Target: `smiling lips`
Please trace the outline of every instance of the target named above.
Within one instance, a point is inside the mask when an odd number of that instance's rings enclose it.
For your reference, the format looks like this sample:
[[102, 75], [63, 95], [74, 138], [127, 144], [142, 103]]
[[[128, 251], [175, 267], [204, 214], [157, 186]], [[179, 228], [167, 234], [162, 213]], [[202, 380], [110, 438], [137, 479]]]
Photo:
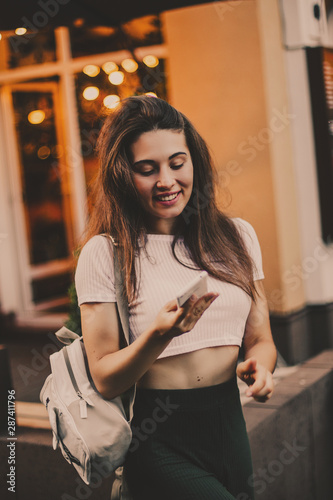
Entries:
[[154, 200], [164, 205], [171, 205], [175, 203], [178, 199], [180, 195], [181, 191], [177, 192], [171, 193], [167, 193], [159, 195], [153, 196]]

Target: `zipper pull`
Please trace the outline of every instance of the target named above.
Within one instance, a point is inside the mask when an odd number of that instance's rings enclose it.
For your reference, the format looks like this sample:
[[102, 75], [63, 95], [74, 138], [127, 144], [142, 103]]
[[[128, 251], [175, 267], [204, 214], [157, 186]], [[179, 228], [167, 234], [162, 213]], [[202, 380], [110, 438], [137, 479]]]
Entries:
[[80, 409], [80, 417], [83, 419], [87, 418], [87, 404], [83, 397], [81, 392], [79, 390], [77, 393], [80, 399], [79, 405]]

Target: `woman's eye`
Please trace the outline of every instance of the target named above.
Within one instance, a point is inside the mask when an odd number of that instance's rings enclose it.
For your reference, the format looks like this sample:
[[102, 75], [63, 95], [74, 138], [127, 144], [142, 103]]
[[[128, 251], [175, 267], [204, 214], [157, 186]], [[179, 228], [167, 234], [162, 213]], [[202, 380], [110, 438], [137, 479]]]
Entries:
[[183, 163], [179, 164], [171, 165], [171, 168], [176, 169], [182, 168], [181, 167], [185, 164]]
[[140, 174], [144, 176], [148, 176], [153, 174], [154, 170], [149, 170], [151, 171], [141, 171]]

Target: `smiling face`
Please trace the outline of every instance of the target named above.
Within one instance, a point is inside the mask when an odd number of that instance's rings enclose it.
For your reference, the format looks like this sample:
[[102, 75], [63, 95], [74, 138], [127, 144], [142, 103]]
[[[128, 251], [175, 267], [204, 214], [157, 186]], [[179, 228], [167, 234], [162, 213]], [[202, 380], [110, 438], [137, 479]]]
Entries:
[[174, 229], [176, 220], [185, 208], [191, 196], [193, 185], [193, 166], [190, 153], [187, 146], [184, 133], [171, 130], [156, 130], [142, 133], [131, 147], [133, 162], [132, 169], [133, 181], [139, 196], [142, 205], [147, 215], [147, 222], [148, 230], [160, 234], [172, 234]]

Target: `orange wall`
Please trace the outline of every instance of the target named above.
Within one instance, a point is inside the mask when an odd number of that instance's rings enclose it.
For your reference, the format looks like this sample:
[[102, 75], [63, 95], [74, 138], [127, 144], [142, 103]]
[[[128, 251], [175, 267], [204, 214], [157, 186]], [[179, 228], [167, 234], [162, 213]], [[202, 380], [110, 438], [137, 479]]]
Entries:
[[168, 88], [170, 102], [188, 116], [208, 143], [214, 154], [220, 177], [221, 187], [219, 194], [219, 203], [229, 215], [241, 217], [249, 221], [255, 228], [262, 248], [266, 291], [271, 311], [282, 313], [293, 311], [304, 306], [305, 300], [303, 283], [292, 290], [288, 281], [290, 270], [301, 263], [299, 226], [293, 162], [291, 131], [287, 94], [278, 0], [248, 0], [244, 1], [218, 2], [165, 12], [162, 17], [168, 52]]
[[284, 264], [281, 260], [281, 236], [277, 227], [276, 179], [272, 167], [272, 147], [284, 134], [288, 134], [288, 119], [282, 118], [283, 106], [280, 102], [267, 103], [267, 86], [263, 69], [263, 60], [256, 1], [247, 0], [246, 2], [219, 2], [169, 11], [163, 14], [163, 23], [168, 52], [168, 88], [170, 102], [186, 114], [209, 144], [216, 160], [221, 182], [219, 201], [229, 215], [242, 217], [250, 222], [256, 230], [262, 248], [266, 291], [271, 310], [281, 312], [298, 308], [302, 302], [302, 292], [292, 296], [288, 293], [287, 285], [283, 279]]

